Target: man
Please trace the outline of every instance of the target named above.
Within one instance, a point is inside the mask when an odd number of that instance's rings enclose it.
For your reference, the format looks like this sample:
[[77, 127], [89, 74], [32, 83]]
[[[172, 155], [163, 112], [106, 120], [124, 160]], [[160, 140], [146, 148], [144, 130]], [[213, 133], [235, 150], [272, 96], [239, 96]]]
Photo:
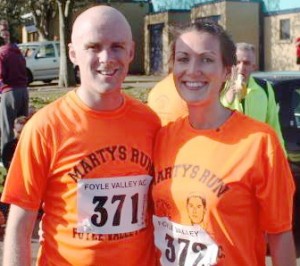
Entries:
[[10, 43], [9, 32], [6, 30], [1, 30], [0, 35], [4, 40], [5, 44], [0, 47], [0, 75], [1, 105], [0, 123], [1, 127], [1, 154], [3, 151], [4, 146], [14, 138], [14, 131], [13, 131], [15, 119], [20, 116], [28, 116], [28, 108], [29, 98], [27, 85], [26, 62], [21, 52], [17, 46]]
[[[240, 86], [232, 86], [221, 94], [221, 101], [224, 106], [241, 111], [248, 116], [260, 121], [268, 124], [275, 130], [283, 148], [284, 148], [284, 142], [281, 131], [278, 114], [278, 108], [276, 104], [273, 88], [268, 81], [262, 85], [254, 78], [250, 76], [253, 71], [257, 70], [256, 59], [256, 53], [255, 48], [252, 44], [246, 43], [236, 43], [237, 51], [237, 63], [236, 72], [238, 79], [240, 76]], [[244, 88], [245, 92], [241, 92]]]
[[298, 66], [300, 63], [300, 38], [299, 36], [296, 40], [296, 62]]
[[202, 227], [204, 230], [206, 227], [204, 221], [205, 214], [206, 210], [206, 199], [203, 197], [194, 193], [187, 198], [186, 207], [189, 219], [190, 219], [192, 225], [198, 225]]
[[71, 61], [79, 66], [81, 77], [80, 87], [40, 110], [27, 122], [22, 132], [8, 175], [2, 200], [11, 204], [4, 246], [4, 265], [30, 265], [30, 238], [39, 206], [42, 202], [44, 213], [41, 223], [42, 234], [38, 261], [38, 265], [114, 265], [150, 266], [155, 265], [152, 228], [149, 224], [149, 215], [147, 209], [148, 190], [153, 170], [151, 157], [154, 138], [160, 126], [159, 119], [147, 106], [121, 93], [121, 86], [127, 74], [129, 65], [133, 58], [134, 48], [130, 26], [124, 16], [116, 9], [106, 6], [97, 6], [89, 9], [78, 16], [73, 26], [72, 41], [69, 45], [69, 54]]

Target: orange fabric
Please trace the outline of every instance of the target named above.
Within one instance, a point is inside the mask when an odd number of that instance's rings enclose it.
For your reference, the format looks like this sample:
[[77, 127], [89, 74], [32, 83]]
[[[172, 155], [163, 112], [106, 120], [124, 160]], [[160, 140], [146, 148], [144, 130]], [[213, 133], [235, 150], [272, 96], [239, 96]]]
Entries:
[[174, 121], [178, 118], [187, 116], [188, 112], [187, 106], [184, 100], [182, 100], [177, 91], [174, 82], [173, 78], [173, 74], [169, 74], [166, 78], [156, 84], [150, 92], [148, 98], [148, 104], [157, 114], [160, 118], [163, 126], [170, 122]]
[[236, 110], [226, 123], [216, 130], [195, 130], [190, 126], [187, 118], [180, 119], [161, 129], [158, 134], [154, 153], [155, 163], [155, 180], [152, 190], [155, 214], [160, 217], [169, 217], [170, 220], [183, 225], [192, 225], [192, 219], [188, 212], [187, 206], [187, 200], [192, 194], [204, 198], [206, 203], [203, 222], [199, 225], [205, 229], [214, 240], [222, 249], [219, 259], [218, 265], [235, 266], [248, 266], [265, 265], [265, 245], [264, 236], [265, 232], [274, 233], [282, 232], [291, 229], [294, 182], [286, 159], [275, 132], [267, 125], [247, 117]]
[[151, 157], [155, 135], [160, 126], [160, 122], [158, 118], [149, 108], [138, 101], [125, 96], [125, 102], [121, 108], [112, 112], [96, 112], [86, 107], [73, 91], [49, 105], [37, 113], [29, 120], [24, 129], [11, 166], [2, 200], [8, 203], [12, 203], [27, 209], [37, 210], [43, 200], [44, 215], [42, 221], [43, 238], [39, 255], [39, 265], [99, 265], [103, 266], [120, 265], [146, 266], [154, 265], [152, 226], [147, 217], [148, 228], [136, 232], [108, 235], [102, 234], [80, 233], [76, 232], [77, 212], [77, 193], [76, 179], [87, 178], [112, 177], [149, 174], [153, 172]]

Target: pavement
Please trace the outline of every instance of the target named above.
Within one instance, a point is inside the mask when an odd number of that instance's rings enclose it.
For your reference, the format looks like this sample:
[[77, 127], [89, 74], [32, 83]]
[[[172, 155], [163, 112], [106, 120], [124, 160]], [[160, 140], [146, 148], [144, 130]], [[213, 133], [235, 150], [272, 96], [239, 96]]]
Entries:
[[[164, 78], [164, 76], [154, 75], [128, 75], [122, 85], [123, 88], [130, 87], [144, 88], [149, 89], [153, 87], [156, 83]], [[69, 90], [69, 88], [59, 87], [58, 86], [58, 80], [54, 80], [50, 83], [44, 83], [40, 81], [36, 81], [30, 84], [29, 89], [30, 90], [46, 90], [48, 89], [53, 90], [57, 89], [62, 90]]]

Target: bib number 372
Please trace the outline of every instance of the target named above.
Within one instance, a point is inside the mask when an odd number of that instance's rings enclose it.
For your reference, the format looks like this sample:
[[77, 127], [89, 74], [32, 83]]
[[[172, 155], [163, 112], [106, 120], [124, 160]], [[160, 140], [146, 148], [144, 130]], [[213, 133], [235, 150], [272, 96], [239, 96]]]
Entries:
[[83, 179], [78, 182], [78, 221], [77, 232], [86, 232], [100, 234], [112, 234], [132, 232], [142, 229], [146, 226], [145, 221], [147, 214], [147, 203], [149, 186], [152, 178], [151, 176], [144, 175], [142, 176], [136, 176], [112, 178], [103, 178]]

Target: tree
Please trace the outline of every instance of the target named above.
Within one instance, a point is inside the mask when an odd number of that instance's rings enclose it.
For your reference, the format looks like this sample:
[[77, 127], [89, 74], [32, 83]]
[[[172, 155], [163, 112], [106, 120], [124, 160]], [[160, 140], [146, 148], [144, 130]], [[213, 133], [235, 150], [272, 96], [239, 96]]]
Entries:
[[0, 18], [3, 19], [7, 20], [9, 24], [9, 28], [12, 41], [15, 41], [20, 39], [19, 33], [16, 29], [18, 25], [22, 24], [21, 15], [24, 11], [25, 13], [25, 8], [20, 6], [19, 4], [19, 0], [0, 0]]
[[59, 14], [59, 24], [60, 46], [60, 67], [59, 82], [59, 86], [63, 86], [68, 87], [76, 84], [73, 65], [70, 61], [67, 55], [67, 45], [71, 40], [71, 24], [72, 16], [71, 14], [73, 10], [74, 4], [74, 0], [56, 0], [58, 6]]
[[52, 21], [55, 17], [57, 12], [57, 8], [56, 4], [54, 0], [40, 0], [38, 1], [34, 0], [30, 0], [24, 5], [27, 5], [30, 10], [32, 14], [33, 21], [35, 25], [38, 32], [40, 38], [44, 40], [52, 40], [54, 36], [52, 35], [54, 34], [49, 32], [49, 26]]

